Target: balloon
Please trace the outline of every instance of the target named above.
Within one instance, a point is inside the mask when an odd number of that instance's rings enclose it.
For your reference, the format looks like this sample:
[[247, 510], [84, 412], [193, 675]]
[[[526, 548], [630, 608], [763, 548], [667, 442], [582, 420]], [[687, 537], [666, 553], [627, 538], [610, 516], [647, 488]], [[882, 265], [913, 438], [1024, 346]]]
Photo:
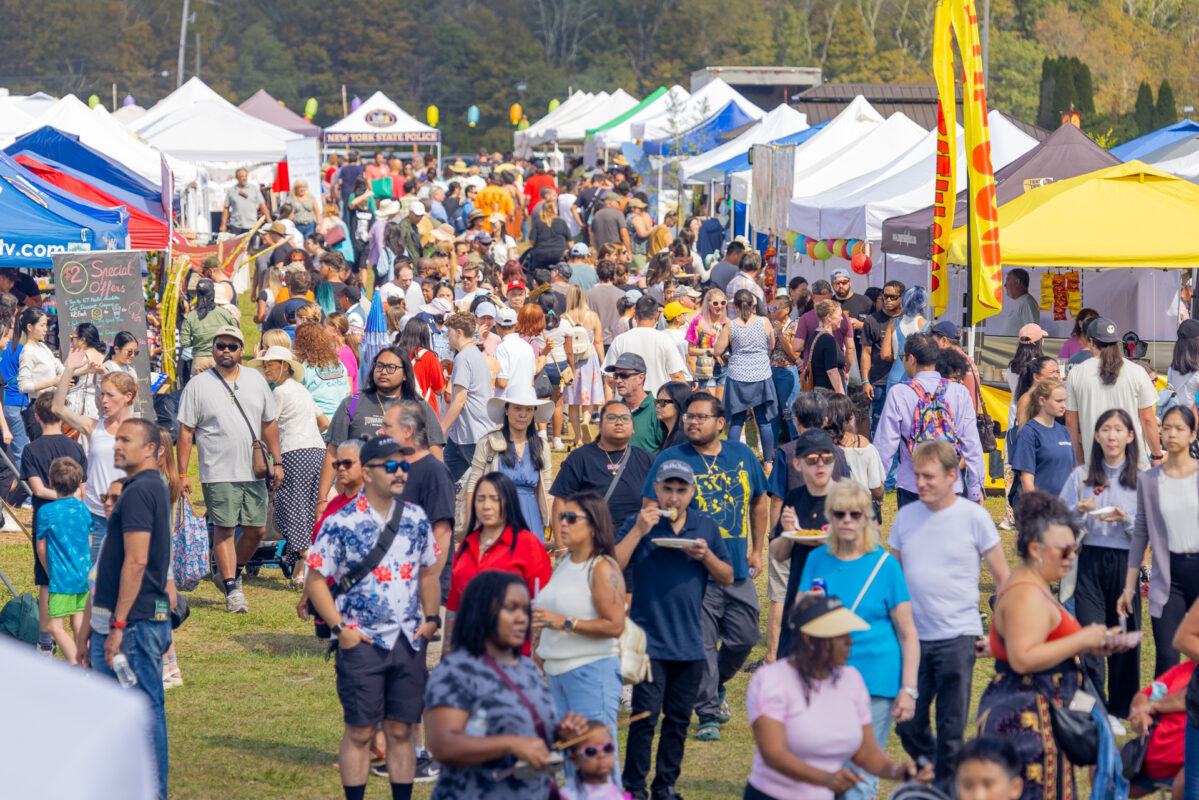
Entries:
[[480, 114], [478, 107], [472, 104], [467, 111], [467, 119], [469, 127], [474, 127], [479, 122]]
[[551, 113], [557, 109], [560, 105], [560, 102], [556, 97], [549, 102], [548, 107], [548, 111]]
[[851, 256], [856, 256], [865, 253], [865, 243], [861, 240], [853, 240], [850, 250]]
[[513, 104], [510, 109], [510, 120], [513, 125], [517, 125], [521, 120], [523, 111], [520, 104]]
[[814, 239], [809, 238], [805, 244], [805, 249], [809, 258], [816, 260], [817, 258], [815, 251], [817, 243]]
[[527, 118], [522, 118], [517, 126], [517, 130], [524, 130], [528, 128], [530, 124]]
[[315, 98], [309, 97], [305, 104], [305, 116], [309, 118], [313, 117], [317, 113], [318, 107], [318, 102]]
[[813, 253], [815, 258], [818, 260], [826, 260], [831, 257], [831, 253], [826, 242], [817, 240], [815, 244]]
[[834, 246], [834, 254], [841, 258], [848, 258], [849, 256], [846, 249], [847, 245], [847, 241], [843, 239], [836, 239]]
[[439, 119], [439, 110], [435, 105], [430, 105], [427, 109], [427, 121], [430, 126], [435, 127], [437, 126]]
[[131, 106], [136, 104], [135, 98], [131, 94], [127, 94], [124, 98], [122, 102], [123, 107]]
[[797, 238], [800, 235], [793, 231], [789, 231], [784, 235], [784, 240], [788, 246], [794, 249], [796, 248]]
[[96, 94], [92, 94], [88, 99], [88, 104], [89, 108], [95, 108], [100, 102], [100, 98]]
[[796, 249], [802, 252], [806, 251], [809, 238], [803, 234], [798, 234], [796, 241]]
[[872, 262], [869, 256], [864, 253], [859, 253], [854, 255], [851, 261], [851, 268], [856, 274], [865, 275], [871, 271], [872, 267]]
[[362, 104], [363, 101], [358, 97], [356, 95], [351, 101], [350, 106], [351, 112], [356, 111]]

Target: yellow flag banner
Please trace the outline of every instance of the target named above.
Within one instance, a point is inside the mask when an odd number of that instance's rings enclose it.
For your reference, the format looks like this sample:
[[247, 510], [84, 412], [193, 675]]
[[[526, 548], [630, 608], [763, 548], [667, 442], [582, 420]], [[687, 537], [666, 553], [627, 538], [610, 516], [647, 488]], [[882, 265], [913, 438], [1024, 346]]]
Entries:
[[967, 207], [972, 298], [971, 321], [977, 323], [999, 312], [1002, 307], [1002, 284], [998, 220], [988, 124], [984, 77], [974, 0], [939, 0], [934, 26], [934, 72], [939, 94], [938, 151], [934, 216], [933, 276], [933, 305], [938, 314], [947, 306], [948, 292], [945, 269], [949, 236], [952, 231], [958, 166], [956, 162], [957, 136], [954, 115], [955, 101], [951, 28], [963, 60], [963, 116], [969, 201]]

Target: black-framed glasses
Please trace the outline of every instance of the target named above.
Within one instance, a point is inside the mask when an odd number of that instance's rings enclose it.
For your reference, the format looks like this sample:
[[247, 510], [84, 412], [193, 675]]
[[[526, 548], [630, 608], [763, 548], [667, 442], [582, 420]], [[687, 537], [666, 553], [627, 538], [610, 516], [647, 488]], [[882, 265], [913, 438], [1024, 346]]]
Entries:
[[663, 408], [668, 406], [672, 404], [672, 401], [669, 399], [663, 399], [659, 398], [654, 400], [655, 404], [658, 408]]
[[401, 364], [395, 364], [376, 362], [374, 366], [374, 371], [386, 375], [394, 374], [403, 367]]
[[586, 515], [580, 512], [570, 511], [559, 512], [558, 517], [559, 521], [564, 523], [573, 525], [577, 521], [587, 519]]
[[810, 466], [814, 466], [821, 464], [828, 466], [832, 465], [836, 457], [832, 454], [823, 454], [813, 453], [803, 456], [804, 463]]
[[831, 511], [831, 516], [838, 520], [848, 517], [856, 522], [864, 516], [862, 510], [854, 510], [837, 510]]
[[243, 345], [239, 342], [213, 342], [213, 350], [219, 352], [228, 351], [236, 351], [241, 349]]
[[605, 416], [605, 421], [612, 423], [630, 423], [632, 420], [632, 416], [628, 414], [619, 415], [617, 414], [610, 413]]
[[394, 474], [401, 469], [407, 472], [409, 467], [409, 462], [405, 461], [398, 461], [390, 460], [386, 462], [367, 464], [367, 468], [381, 468], [385, 470], [387, 474]]
[[600, 755], [612, 755], [615, 751], [615, 745], [613, 741], [609, 741], [600, 746], [590, 745], [586, 746], [576, 751], [579, 754], [586, 760], [593, 760]]
[[703, 414], [687, 412], [683, 415], [685, 420], [692, 421], [705, 422], [712, 419], [716, 419], [718, 415], [710, 414]]
[[340, 460], [336, 460], [332, 462], [335, 470], [339, 470], [344, 469], [348, 470], [358, 463], [358, 461], [353, 459], [344, 459]]

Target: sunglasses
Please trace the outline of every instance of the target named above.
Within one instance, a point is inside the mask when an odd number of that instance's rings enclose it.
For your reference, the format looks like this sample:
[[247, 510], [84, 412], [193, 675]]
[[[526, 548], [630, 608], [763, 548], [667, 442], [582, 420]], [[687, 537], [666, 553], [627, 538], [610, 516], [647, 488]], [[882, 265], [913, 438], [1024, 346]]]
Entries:
[[814, 466], [820, 464], [828, 466], [833, 464], [835, 460], [835, 456], [832, 454], [819, 455], [821, 454], [811, 454], [804, 456], [803, 460], [807, 465]]
[[595, 759], [601, 755], [612, 755], [615, 751], [615, 745], [613, 741], [609, 741], [600, 746], [589, 745], [575, 751], [575, 753], [581, 755], [584, 759], [589, 761]]
[[858, 510], [835, 510], [830, 513], [834, 519], [840, 520], [847, 517], [855, 521], [860, 520], [864, 515], [862, 511]]
[[214, 342], [213, 347], [214, 351], [236, 351], [241, 349], [243, 345], [238, 342]]
[[883, 293], [882, 298], [886, 301], [897, 301], [901, 299], [901, 296], [896, 294], [891, 294]]
[[1048, 551], [1057, 553], [1061, 559], [1066, 559], [1072, 555], [1077, 555], [1080, 551], [1082, 546], [1082, 542], [1075, 542], [1074, 544], [1057, 547], [1053, 547], [1045, 546]]
[[576, 522], [582, 519], [587, 519], [586, 515], [580, 512], [568, 511], [558, 513], [558, 518], [560, 522], [573, 525]]
[[381, 468], [385, 470], [387, 474], [395, 474], [398, 470], [403, 469], [406, 473], [409, 468], [409, 462], [405, 461], [389, 461], [385, 462], [364, 465], [368, 468]]
[[618, 372], [613, 374], [614, 380], [628, 380], [632, 379], [643, 373], [629, 372]]
[[660, 408], [666, 407], [672, 404], [672, 401], [668, 399], [655, 399], [655, 405]]
[[116, 502], [119, 498], [121, 494], [119, 491], [118, 493], [108, 494], [101, 494], [100, 497], [102, 503], [106, 503], [110, 500]]
[[332, 462], [336, 470], [344, 469], [348, 470], [358, 463], [356, 460], [350, 459], [344, 459], [342, 460], [336, 460]]

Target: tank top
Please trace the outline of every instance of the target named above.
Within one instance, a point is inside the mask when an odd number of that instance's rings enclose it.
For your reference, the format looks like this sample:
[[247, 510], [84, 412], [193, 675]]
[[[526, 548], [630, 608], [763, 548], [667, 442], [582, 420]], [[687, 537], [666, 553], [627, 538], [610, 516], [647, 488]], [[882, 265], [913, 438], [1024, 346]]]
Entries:
[[[591, 593], [594, 565], [598, 559], [594, 558], [578, 563], [566, 557], [559, 563], [550, 580], [537, 597], [537, 605], [562, 616], [579, 620], [595, 620], [600, 618], [593, 602]], [[537, 653], [545, 662], [545, 672], [549, 675], [558, 675], [599, 660], [620, 655], [617, 638], [597, 638], [545, 628], [542, 633]]]
[[103, 421], [98, 421], [89, 442], [88, 451], [88, 466], [86, 478], [85, 503], [92, 515], [105, 516], [104, 506], [100, 496], [107, 493], [111, 483], [124, 477], [124, 472], [114, 466], [114, 453], [115, 435], [108, 432]]
[[730, 325], [730, 355], [728, 363], [728, 377], [741, 382], [755, 382], [770, 379], [771, 375], [768, 346], [769, 342], [767, 334], [759, 318], [754, 317], [747, 326], [734, 321]]
[[[1041, 590], [1054, 604], [1061, 614], [1059, 623], [1048, 635], [1046, 641], [1052, 641], [1066, 637], [1081, 630], [1081, 625], [1055, 598], [1042, 588]], [[1002, 640], [993, 624], [990, 629], [989, 638], [993, 656], [996, 660], [1007, 661], [1007, 655]], [[1017, 585], [1023, 584], [1036, 585], [1029, 581], [1018, 581], [1007, 586], [997, 594], [996, 602], [1011, 588]]]

